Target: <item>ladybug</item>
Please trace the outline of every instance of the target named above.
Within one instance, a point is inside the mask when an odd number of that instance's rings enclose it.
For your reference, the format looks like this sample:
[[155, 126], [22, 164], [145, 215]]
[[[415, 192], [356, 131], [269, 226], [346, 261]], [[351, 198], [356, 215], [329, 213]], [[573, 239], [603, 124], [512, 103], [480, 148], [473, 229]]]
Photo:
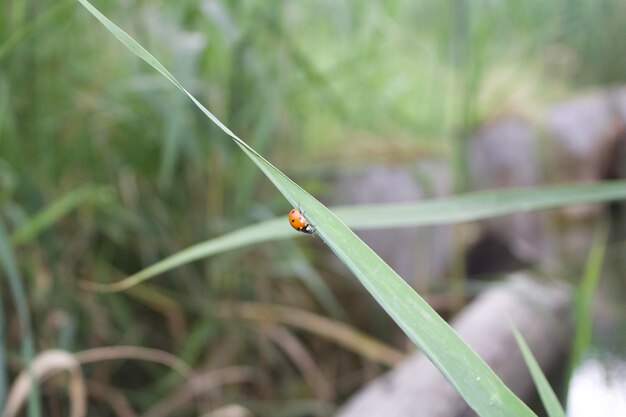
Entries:
[[302, 214], [298, 209], [295, 208], [290, 211], [289, 216], [289, 222], [292, 227], [296, 230], [304, 233], [311, 234], [315, 233], [315, 228], [311, 225], [310, 225]]

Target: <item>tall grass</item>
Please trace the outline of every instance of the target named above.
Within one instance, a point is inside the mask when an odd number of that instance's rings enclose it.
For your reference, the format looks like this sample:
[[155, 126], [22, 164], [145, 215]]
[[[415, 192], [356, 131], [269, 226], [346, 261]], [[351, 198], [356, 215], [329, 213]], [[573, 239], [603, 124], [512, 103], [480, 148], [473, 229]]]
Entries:
[[[27, 296], [17, 266], [14, 256], [9, 244], [8, 237], [6, 233], [4, 223], [0, 220], [0, 264], [4, 275], [8, 284], [16, 313], [17, 323], [19, 327], [20, 350], [22, 362], [25, 368], [30, 372], [32, 362], [36, 356], [35, 339], [33, 331], [31, 315], [29, 309]], [[38, 417], [42, 415], [40, 401], [38, 394], [37, 384], [33, 377], [31, 381], [32, 386], [28, 398], [28, 417]], [[0, 404], [4, 410], [4, 403], [6, 396], [6, 385], [3, 380], [0, 395]], [[5, 365], [6, 358], [2, 357], [2, 365]], [[3, 339], [4, 344], [9, 345]], [[4, 375], [4, 369], [2, 371]]]
[[590, 348], [592, 344], [592, 321], [593, 323], [592, 307], [598, 284], [602, 275], [602, 268], [604, 264], [604, 260], [608, 234], [609, 229], [607, 225], [601, 223], [598, 227], [587, 258], [584, 272], [577, 287], [573, 305], [575, 328], [574, 340], [572, 347], [572, 351], [567, 370], [567, 380], [570, 380], [576, 367], [580, 366], [584, 356]]
[[[232, 363], [260, 360], [284, 381], [303, 381], [282, 354], [250, 328], [224, 325], [202, 306], [220, 298], [292, 304], [294, 298], [301, 307], [325, 312], [338, 310], [326, 288], [336, 286], [337, 268], [311, 244], [298, 242], [301, 263], [320, 271], [305, 287], [304, 269], [280, 261], [291, 245], [259, 245], [169, 271], [153, 292], [140, 299], [129, 295], [95, 295], [78, 290], [78, 280], [110, 282], [123, 278], [192, 244], [285, 212], [285, 204], [259, 176], [260, 172], [222, 141], [204, 139], [218, 134], [174, 91], [167, 89], [155, 75], [124, 52], [75, 7], [76, 2], [45, 0], [38, 2], [7, 1], [0, 8], [0, 212], [11, 236], [18, 236], [43, 213], [57, 213], [58, 204], [81, 185], [110, 186], [115, 189], [106, 202], [84, 199], [24, 235], [14, 253], [36, 329], [35, 343], [39, 349], [61, 344], [74, 351], [95, 343], [106, 345], [124, 342], [167, 348], [197, 368], [229, 357]], [[189, 0], [184, 2], [98, 2], [98, 7], [146, 43], [197, 97], [260, 151], [297, 178], [307, 177], [307, 188], [324, 190], [325, 155], [352, 156], [364, 136], [378, 143], [410, 142], [419, 146], [417, 153], [436, 150], [450, 156], [454, 152], [452, 139], [461, 129], [464, 112], [472, 111], [468, 125], [509, 108], [525, 110], [586, 85], [618, 81], [624, 70], [623, 58], [613, 50], [624, 36], [619, 14], [624, 2], [545, 2], [535, 1], [467, 2], [466, 41], [451, 30], [453, 1], [333, 2], [282, 2], [270, 5], [259, 0], [239, 2]], [[129, 392], [162, 375], [145, 364], [132, 365], [133, 379], [124, 378], [124, 368], [94, 369], [106, 384], [116, 384]], [[312, 348], [315, 357], [342, 357], [340, 364], [324, 364], [330, 377], [359, 372], [360, 356], [315, 341]], [[265, 397], [268, 404], [291, 395], [287, 383], [274, 385]], [[131, 399], [132, 405], [142, 409], [164, 393], [156, 389]], [[454, 64], [453, 43], [463, 41], [466, 64]], [[362, 310], [355, 308], [345, 314], [353, 324], [369, 321]], [[359, 384], [339, 385], [339, 402]], [[6, 333], [9, 357], [16, 351], [15, 334]], [[463, 92], [458, 85], [469, 75], [472, 87]], [[343, 289], [352, 298], [360, 290], [349, 286]], [[11, 315], [6, 317], [8, 329], [15, 325]], [[296, 333], [299, 338], [315, 340], [312, 336]]]

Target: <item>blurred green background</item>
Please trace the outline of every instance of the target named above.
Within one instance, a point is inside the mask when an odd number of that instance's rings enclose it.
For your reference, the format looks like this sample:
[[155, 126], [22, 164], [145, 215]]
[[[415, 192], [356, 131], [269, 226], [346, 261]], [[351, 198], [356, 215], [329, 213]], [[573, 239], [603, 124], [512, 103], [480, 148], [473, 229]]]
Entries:
[[[381, 365], [309, 332], [231, 319], [241, 300], [289, 305], [337, 320], [361, 323], [370, 335], [403, 350], [405, 342], [391, 330], [387, 319], [318, 242], [285, 241], [240, 249], [179, 268], [121, 294], [100, 294], [80, 289], [79, 281], [114, 282], [192, 244], [289, 211], [290, 207], [251, 163], [176, 90], [124, 48], [74, 1], [6, 0], [0, 6], [0, 213], [25, 290], [24, 305], [10, 297], [3, 281], [4, 346], [11, 377], [21, 368], [19, 353], [21, 336], [15, 309], [29, 307], [36, 351], [59, 348], [74, 352], [96, 347], [130, 345], [166, 350], [199, 371], [244, 365], [239, 382], [216, 395], [218, 405], [242, 400], [258, 415], [325, 415], [381, 369]], [[329, 175], [343, 167], [435, 157], [452, 167], [455, 191], [467, 191], [467, 135], [499, 114], [514, 113], [535, 119], [547, 105], [593, 87], [618, 85], [626, 80], [626, 57], [620, 49], [626, 37], [626, 2], [619, 0], [488, 0], [393, 0], [381, 2], [345, 1], [262, 1], [258, 0], [100, 1], [93, 4], [153, 53], [207, 107], [265, 157], [313, 194], [326, 195]], [[177, 392], [183, 380], [159, 365], [143, 361], [94, 363], [87, 374], [94, 386], [122, 393], [133, 409], [144, 410]], [[327, 392], [318, 392], [278, 345], [295, 339], [318, 363]], [[44, 415], [59, 416], [65, 404], [50, 388], [44, 396]], [[110, 406], [95, 394], [89, 415], [111, 415]], [[193, 415], [197, 404], [190, 399], [179, 406], [179, 415]]]

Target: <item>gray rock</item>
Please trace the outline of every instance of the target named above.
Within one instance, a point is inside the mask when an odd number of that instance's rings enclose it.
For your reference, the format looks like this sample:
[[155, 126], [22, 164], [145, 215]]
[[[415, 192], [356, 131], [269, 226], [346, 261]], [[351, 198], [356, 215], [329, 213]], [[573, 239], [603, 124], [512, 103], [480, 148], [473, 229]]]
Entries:
[[[449, 193], [450, 187], [450, 175], [445, 165], [430, 161], [418, 164], [390, 165], [371, 165], [342, 173], [337, 180], [334, 195], [334, 204], [366, 204], [412, 202]], [[412, 285], [426, 285], [431, 280], [442, 275], [447, 267], [452, 251], [452, 237], [450, 228], [445, 225], [435, 227], [414, 227], [386, 229], [358, 232], [359, 236], [401, 276]]]
[[[535, 132], [530, 123], [516, 116], [511, 115], [502, 117], [489, 123], [470, 140], [469, 157], [470, 184], [474, 191], [501, 188], [535, 186], [541, 184], [540, 169]], [[542, 251], [544, 238], [541, 227], [542, 217], [541, 213], [532, 212], [528, 213], [520, 213], [489, 219], [481, 223], [484, 235], [497, 236], [517, 258], [525, 262], [537, 262]]]
[[[524, 337], [544, 372], [549, 373], [558, 369], [571, 340], [572, 329], [569, 323], [570, 289], [563, 285], [542, 283], [524, 275], [515, 275], [508, 280], [491, 287], [464, 310], [453, 322], [454, 329], [488, 364], [511, 390], [523, 399], [528, 400], [534, 392], [534, 384], [516, 344], [509, 322], [514, 323]], [[475, 415], [464, 401], [429, 360], [421, 352], [416, 352], [387, 374], [376, 379], [359, 392], [337, 413], [336, 417], [364, 417], [375, 416], [398, 417], [455, 417]]]

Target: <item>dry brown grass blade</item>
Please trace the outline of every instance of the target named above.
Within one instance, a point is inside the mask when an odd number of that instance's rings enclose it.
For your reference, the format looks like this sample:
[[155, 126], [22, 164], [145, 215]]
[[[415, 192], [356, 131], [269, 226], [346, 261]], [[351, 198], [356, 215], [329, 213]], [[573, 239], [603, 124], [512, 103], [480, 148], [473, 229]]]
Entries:
[[251, 411], [240, 405], [236, 404], [229, 404], [231, 405], [224, 406], [204, 414], [199, 417], [254, 417]]
[[285, 352], [301, 373], [313, 390], [318, 398], [325, 401], [330, 402], [334, 399], [334, 390], [333, 385], [323, 374], [308, 351], [298, 339], [283, 326], [271, 325], [265, 329], [272, 340]]
[[150, 361], [160, 363], [173, 369], [184, 377], [189, 377], [192, 372], [191, 368], [183, 361], [177, 357], [171, 354], [161, 350], [132, 346], [113, 346], [109, 347], [95, 348], [75, 353], [76, 359], [82, 364], [107, 360], [117, 360], [134, 359]]
[[256, 373], [253, 368], [247, 367], [228, 367], [195, 375], [177, 391], [170, 396], [157, 403], [144, 414], [143, 417], [165, 417], [191, 403], [194, 398], [208, 393], [224, 385], [245, 382], [253, 380]]
[[311, 332], [336, 343], [351, 351], [376, 362], [391, 366], [395, 365], [405, 357], [404, 353], [382, 343], [342, 322], [334, 321], [316, 314], [291, 307], [251, 302], [234, 303], [230, 302], [223, 302], [217, 306], [217, 315], [228, 318], [242, 318], [247, 320], [285, 324]]
[[159, 288], [145, 282], [143, 285], [134, 287], [128, 290], [127, 294], [143, 303], [145, 305], [163, 315], [166, 320], [168, 333], [173, 338], [175, 342], [182, 345], [184, 341], [185, 336], [188, 332], [186, 319], [181, 306], [179, 302], [173, 298], [167, 295]]
[[108, 385], [100, 383], [96, 381], [88, 380], [87, 385], [89, 396], [109, 405], [115, 416], [120, 417], [138, 417], [134, 410], [128, 402], [126, 398], [120, 391], [113, 388]]
[[66, 369], [70, 375], [70, 379], [68, 387], [68, 394], [70, 405], [70, 417], [84, 417], [86, 414], [86, 388], [79, 362], [74, 354], [61, 350], [49, 350], [41, 353], [31, 362], [30, 373], [28, 369], [21, 371], [17, 378], [14, 382], [8, 395], [3, 417], [16, 417], [30, 391], [31, 387], [32, 378], [39, 382], [43, 381], [48, 377]]

